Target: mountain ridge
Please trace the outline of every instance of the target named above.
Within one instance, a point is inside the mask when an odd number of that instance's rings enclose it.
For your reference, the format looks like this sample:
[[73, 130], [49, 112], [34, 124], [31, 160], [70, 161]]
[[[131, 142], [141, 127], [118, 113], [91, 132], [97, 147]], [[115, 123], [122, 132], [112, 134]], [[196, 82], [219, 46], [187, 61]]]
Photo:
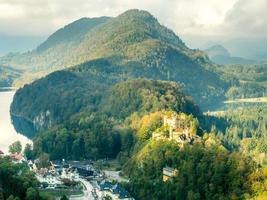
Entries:
[[248, 65], [257, 63], [257, 61], [241, 57], [233, 56], [231, 54], [228, 49], [227, 50], [224, 46], [217, 44], [218, 45], [214, 45], [204, 50], [208, 55], [211, 60], [217, 64], [221, 65], [238, 64]]
[[[174, 45], [184, 52], [189, 51], [189, 50], [178, 36], [176, 36], [174, 32], [159, 24], [156, 18], [147, 12], [138, 10], [130, 10], [114, 18], [83, 18], [72, 23], [57, 31], [53, 34], [35, 50], [31, 52], [22, 54], [15, 54], [4, 57], [0, 59], [0, 63], [16, 67], [27, 68], [35, 71], [51, 69], [60, 69], [78, 64], [101, 57], [105, 57], [117, 53], [121, 54], [120, 50], [113, 51], [117, 49], [113, 46], [110, 46], [110, 42], [120, 44], [120, 43], [131, 42], [131, 40], [142, 42], [145, 39], [158, 39], [164, 42]], [[66, 42], [69, 38], [70, 29], [80, 25], [81, 24], [87, 24], [89, 28], [85, 29], [86, 31], [75, 30], [75, 38], [73, 35], [71, 40]], [[60, 37], [61, 39], [54, 48], [50, 48], [54, 40], [58, 39], [57, 35], [61, 36], [64, 31], [64, 37]], [[106, 51], [108, 47], [111, 52]], [[104, 23], [108, 21], [110, 23]]]
[[84, 17], [82, 18], [77, 20], [61, 28], [47, 38], [47, 40], [36, 48], [36, 51], [39, 52], [45, 51], [48, 48], [52, 48], [53, 46], [51, 45], [56, 45], [59, 43], [67, 41], [73, 39], [73, 37], [77, 38], [81, 37], [87, 32], [94, 28], [100, 24], [105, 23], [111, 17], [106, 17], [88, 18]]

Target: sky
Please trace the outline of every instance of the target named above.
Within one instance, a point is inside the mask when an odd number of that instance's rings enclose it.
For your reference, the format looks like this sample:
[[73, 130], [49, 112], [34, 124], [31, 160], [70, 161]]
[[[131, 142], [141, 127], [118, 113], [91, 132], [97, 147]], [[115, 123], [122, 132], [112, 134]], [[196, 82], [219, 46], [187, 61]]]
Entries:
[[61, 27], [69, 23], [82, 17], [115, 16], [129, 9], [137, 8], [149, 11], [152, 14], [158, 19], [160, 23], [170, 28], [185, 41], [188, 46], [194, 48], [205, 48], [213, 44], [223, 44], [232, 52], [237, 55], [253, 56], [251, 54], [267, 54], [267, 47], [261, 43], [267, 41], [267, 0], [0, 0], [0, 43], [2, 35], [13, 37], [29, 37], [29, 36], [42, 38], [46, 37]]

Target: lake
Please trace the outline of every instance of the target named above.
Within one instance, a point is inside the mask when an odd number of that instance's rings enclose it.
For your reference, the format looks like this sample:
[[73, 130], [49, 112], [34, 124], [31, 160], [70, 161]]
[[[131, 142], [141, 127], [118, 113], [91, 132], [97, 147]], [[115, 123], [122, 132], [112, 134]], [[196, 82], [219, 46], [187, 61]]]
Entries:
[[0, 89], [0, 148], [4, 153], [8, 153], [8, 146], [14, 142], [20, 140], [23, 146], [28, 143], [32, 142], [24, 136], [16, 132], [13, 125], [11, 121], [10, 112], [10, 106], [12, 102], [15, 92], [16, 91], [1, 91]]

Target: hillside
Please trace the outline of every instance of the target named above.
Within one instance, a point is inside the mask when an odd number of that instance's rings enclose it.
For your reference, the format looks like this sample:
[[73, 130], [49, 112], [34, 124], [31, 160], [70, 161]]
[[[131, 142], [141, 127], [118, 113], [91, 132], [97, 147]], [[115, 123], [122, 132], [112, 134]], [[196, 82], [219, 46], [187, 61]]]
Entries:
[[1, 66], [0, 67], [0, 87], [11, 87], [15, 79], [19, 78], [21, 76], [22, 72], [21, 70], [17, 70], [9, 67]]
[[[45, 105], [41, 108], [47, 113], [44, 113], [42, 123], [37, 124], [38, 121], [34, 119], [36, 129], [41, 132], [33, 138], [36, 153], [45, 152], [49, 154], [54, 159], [59, 159], [63, 157], [75, 159], [88, 158], [93, 158], [116, 157], [123, 147], [125, 142], [129, 139], [131, 143], [126, 148], [130, 151], [134, 142], [134, 131], [129, 124], [133, 116], [140, 118], [152, 112], [157, 112], [163, 110], [173, 110], [177, 112], [182, 112], [190, 114], [199, 115], [198, 109], [192, 101], [182, 93], [178, 85], [173, 82], [139, 79], [119, 83], [105, 90], [100, 94], [96, 92], [89, 97], [87, 93], [88, 102], [83, 101], [84, 105], [77, 109], [75, 103], [84, 100], [83, 89], [73, 88], [77, 94], [76, 98], [60, 101], [65, 110], [61, 111], [57, 109], [57, 104], [51, 105], [40, 102]], [[21, 102], [27, 107], [32, 105], [26, 102]], [[64, 141], [67, 139], [69, 143], [62, 143], [59, 141]], [[82, 144], [77, 150], [77, 142]], [[94, 91], [101, 88], [94, 87]], [[34, 108], [39, 108], [34, 103]], [[35, 135], [27, 135], [31, 137]], [[63, 97], [66, 94], [62, 93]]]
[[[202, 199], [224, 199], [228, 200], [233, 199], [251, 199], [260, 189], [256, 192], [252, 184], [259, 184], [259, 188], [264, 190], [263, 181], [256, 182], [251, 180], [254, 164], [239, 153], [231, 153], [224, 149], [221, 149], [218, 144], [209, 146], [206, 139], [205, 144], [189, 145], [181, 149], [174, 141], [157, 141], [153, 140], [147, 142], [143, 148], [132, 157], [125, 168], [126, 173], [130, 176], [130, 180], [128, 184], [129, 190], [137, 199], [147, 200], [154, 199], [193, 199], [197, 200]], [[162, 181], [163, 169], [167, 166], [176, 170], [176, 174], [167, 181]]]
[[[175, 83], [171, 82], [151, 81], [139, 79], [120, 83], [111, 88], [107, 85], [101, 84], [101, 78], [93, 80], [67, 71], [56, 72], [52, 75], [42, 79], [34, 83], [17, 92], [14, 100], [11, 106], [12, 115], [15, 126], [19, 126], [19, 118], [23, 118], [30, 122], [36, 131], [44, 130], [50, 128], [55, 125], [63, 123], [67, 121], [74, 115], [86, 111], [89, 115], [95, 112], [105, 113], [109, 116], [118, 119], [124, 119], [134, 112], [144, 113], [151, 111], [155, 111], [163, 109], [167, 109], [180, 110], [187, 113], [193, 113], [198, 114], [198, 109], [192, 101], [192, 100], [181, 93], [181, 88]], [[71, 86], [72, 90], [65, 90]], [[42, 96], [38, 95], [41, 91]], [[46, 96], [49, 98], [42, 98]], [[35, 99], [33, 102], [31, 99]]]

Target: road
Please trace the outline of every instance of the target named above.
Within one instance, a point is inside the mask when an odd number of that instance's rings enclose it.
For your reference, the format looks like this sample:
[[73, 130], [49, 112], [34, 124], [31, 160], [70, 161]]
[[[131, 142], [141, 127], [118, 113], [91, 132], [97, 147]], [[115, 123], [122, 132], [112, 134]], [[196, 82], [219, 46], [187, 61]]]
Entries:
[[70, 196], [70, 200], [95, 200], [95, 199], [92, 194], [93, 187], [90, 182], [83, 179], [80, 179], [80, 181], [84, 186], [85, 187], [84, 194], [80, 196], [81, 195], [77, 196]]

